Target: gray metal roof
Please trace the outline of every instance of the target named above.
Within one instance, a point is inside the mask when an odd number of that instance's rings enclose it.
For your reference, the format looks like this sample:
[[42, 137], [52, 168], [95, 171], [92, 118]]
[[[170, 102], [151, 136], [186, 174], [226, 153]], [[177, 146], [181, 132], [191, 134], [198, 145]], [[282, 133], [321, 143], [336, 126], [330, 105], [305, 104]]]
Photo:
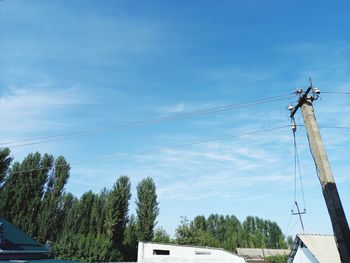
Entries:
[[298, 234], [297, 236], [304, 244], [316, 258], [320, 263], [341, 263], [341, 262], [338, 250], [336, 244], [335, 239], [333, 235], [308, 234]]
[[288, 255], [290, 252], [290, 250], [286, 249], [276, 249], [258, 248], [236, 248], [238, 254], [247, 258], [248, 259], [265, 259], [266, 257], [278, 255]]

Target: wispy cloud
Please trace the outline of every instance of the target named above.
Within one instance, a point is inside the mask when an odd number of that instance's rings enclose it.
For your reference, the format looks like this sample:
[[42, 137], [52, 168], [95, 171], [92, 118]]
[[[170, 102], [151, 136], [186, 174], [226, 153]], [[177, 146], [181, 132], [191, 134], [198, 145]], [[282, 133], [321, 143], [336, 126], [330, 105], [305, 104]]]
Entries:
[[180, 102], [176, 104], [171, 106], [166, 106], [158, 107], [157, 110], [158, 111], [162, 113], [169, 114], [176, 113], [180, 113], [186, 111], [188, 107], [187, 108], [183, 102]]
[[59, 88], [49, 83], [41, 83], [19, 87], [13, 86], [6, 90], [3, 90], [0, 99], [0, 118], [2, 121], [1, 131], [2, 141], [20, 139], [19, 137], [24, 137], [37, 132], [48, 132], [67, 128], [70, 124], [63, 118], [68, 111], [78, 105], [86, 103], [86, 98], [79, 86], [67, 88]]

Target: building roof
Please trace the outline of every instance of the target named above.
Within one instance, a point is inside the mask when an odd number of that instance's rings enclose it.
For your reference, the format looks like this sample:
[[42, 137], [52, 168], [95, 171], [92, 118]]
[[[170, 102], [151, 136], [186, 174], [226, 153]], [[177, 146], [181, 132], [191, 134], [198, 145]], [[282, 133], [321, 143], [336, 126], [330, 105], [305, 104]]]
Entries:
[[286, 249], [277, 249], [257, 248], [236, 248], [237, 252], [240, 256], [243, 256], [248, 259], [258, 260], [262, 260], [266, 258], [266, 257], [278, 255], [288, 255], [290, 252], [290, 250]]
[[298, 234], [297, 236], [315, 257], [319, 262], [336, 263], [341, 263], [340, 257], [336, 244], [334, 235], [309, 234]]
[[0, 253], [29, 253], [27, 252], [34, 253], [49, 253], [49, 250], [45, 247], [41, 245], [22, 231], [12, 224], [5, 219], [0, 217], [0, 224], [2, 224], [2, 234], [5, 241], [0, 243]]

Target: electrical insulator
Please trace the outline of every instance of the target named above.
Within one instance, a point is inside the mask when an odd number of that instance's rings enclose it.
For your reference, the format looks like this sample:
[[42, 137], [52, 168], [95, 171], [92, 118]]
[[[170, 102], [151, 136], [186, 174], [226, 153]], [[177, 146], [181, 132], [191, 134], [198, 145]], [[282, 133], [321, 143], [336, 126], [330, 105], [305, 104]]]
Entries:
[[295, 132], [296, 131], [296, 127], [297, 128], [295, 123], [293, 123], [292, 126], [292, 131]]
[[302, 94], [303, 93], [303, 89], [298, 89], [294, 92], [297, 94]]
[[320, 93], [320, 89], [318, 88], [314, 88], [313, 92], [317, 95], [321, 94]]
[[291, 111], [295, 108], [293, 106], [289, 105], [288, 108], [289, 111]]

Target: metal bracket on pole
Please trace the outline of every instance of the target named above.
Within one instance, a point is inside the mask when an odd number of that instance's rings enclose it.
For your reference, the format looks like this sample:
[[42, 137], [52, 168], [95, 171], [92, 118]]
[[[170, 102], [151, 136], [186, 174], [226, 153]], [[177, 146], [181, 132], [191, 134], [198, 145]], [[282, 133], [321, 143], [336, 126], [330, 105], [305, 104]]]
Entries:
[[304, 234], [305, 232], [304, 227], [301, 215], [304, 214], [306, 214], [306, 212], [305, 208], [303, 212], [300, 212], [300, 211], [297, 201], [295, 201], [296, 209], [297, 207], [297, 212], [292, 211], [294, 210], [290, 211], [292, 212], [292, 215], [298, 215], [300, 220], [303, 232]]
[[[312, 89], [312, 86], [311, 86], [304, 92], [303, 96], [302, 94], [298, 101], [298, 104], [292, 108], [290, 115], [291, 118], [294, 118], [294, 116], [297, 111], [301, 106], [306, 99], [309, 93]], [[302, 90], [301, 91], [302, 93]]]

